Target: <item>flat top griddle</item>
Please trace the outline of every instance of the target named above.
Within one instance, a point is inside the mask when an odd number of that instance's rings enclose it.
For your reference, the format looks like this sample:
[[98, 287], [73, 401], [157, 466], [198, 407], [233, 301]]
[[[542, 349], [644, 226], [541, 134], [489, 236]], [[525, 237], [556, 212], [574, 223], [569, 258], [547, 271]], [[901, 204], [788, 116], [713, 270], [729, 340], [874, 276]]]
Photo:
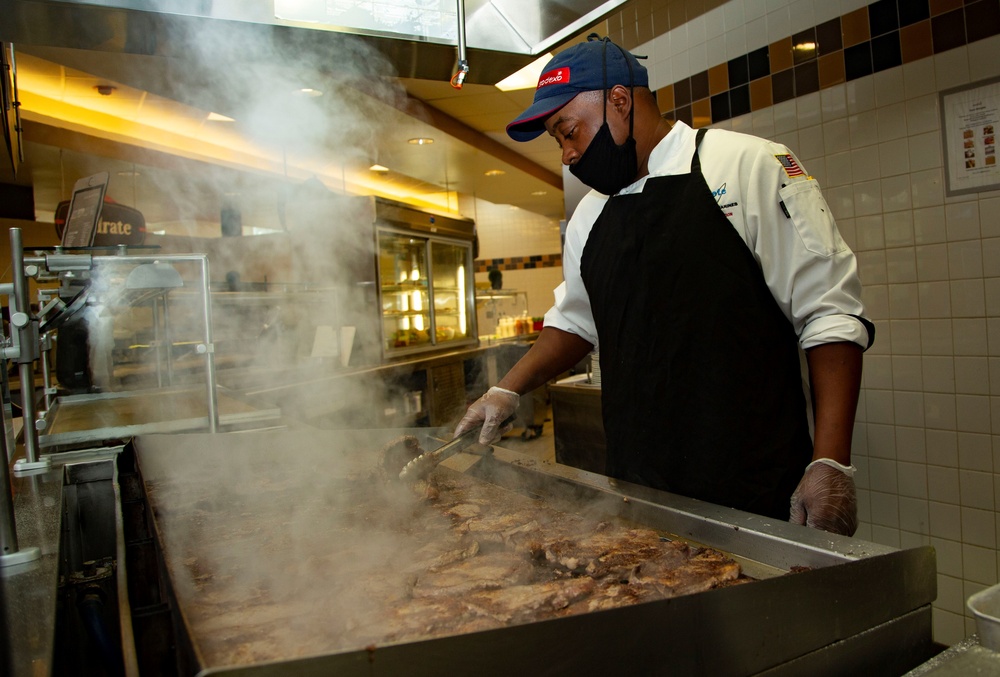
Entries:
[[[519, 618], [504, 628], [491, 623], [444, 627], [435, 619], [423, 627], [393, 603], [405, 601], [408, 578], [427, 570], [427, 563], [459, 553], [464, 544], [453, 540], [430, 544], [421, 539], [422, 528], [450, 530], [443, 515], [431, 512], [412, 496], [374, 495], [365, 476], [376, 466], [376, 451], [398, 431], [295, 431], [149, 436], [136, 439], [137, 457], [178, 608], [198, 665], [206, 674], [294, 674], [337, 669], [345, 674], [372, 674], [372, 661], [386, 671], [420, 662], [420, 675], [461, 668], [462, 661], [485, 650], [476, 665], [487, 674], [504, 674], [543, 650], [538, 642], [584, 641], [575, 659], [587, 666], [616, 658], [591, 654], [601, 643], [588, 635], [617, 636], [618, 641], [651, 641], [647, 627], [685, 638], [685, 648], [672, 659], [673, 668], [706, 674], [734, 665], [765, 667], [822, 647], [929, 604], [933, 596], [933, 554], [922, 551], [904, 552], [830, 535], [628, 485], [566, 467], [541, 464], [531, 458], [499, 448], [463, 473], [443, 466], [434, 472], [460, 479], [466, 492], [479, 485], [484, 503], [509, 511], [527, 501], [589, 521], [615, 520], [652, 529], [666, 538], [719, 548], [765, 580], [619, 608], [535, 619]], [[708, 652], [703, 643], [739, 627], [740, 637], [726, 637], [731, 653]], [[858, 607], [838, 597], [876, 596], [880, 604]], [[767, 610], [767, 618], [748, 623], [746, 617]], [[515, 635], [528, 645], [510, 650]], [[837, 586], [834, 580], [844, 576], [854, 583]], [[905, 569], [906, 586], [895, 585]], [[761, 645], [759, 632], [773, 635]], [[436, 444], [425, 437], [425, 450]]]

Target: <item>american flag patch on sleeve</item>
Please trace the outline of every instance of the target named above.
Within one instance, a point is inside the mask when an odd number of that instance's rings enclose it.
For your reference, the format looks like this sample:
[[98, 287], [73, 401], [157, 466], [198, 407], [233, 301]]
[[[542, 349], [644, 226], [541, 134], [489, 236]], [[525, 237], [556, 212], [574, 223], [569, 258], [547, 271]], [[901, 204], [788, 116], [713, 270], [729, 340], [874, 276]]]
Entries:
[[803, 176], [805, 173], [790, 154], [781, 154], [779, 155], [775, 155], [776, 158], [782, 166], [786, 174], [790, 177]]

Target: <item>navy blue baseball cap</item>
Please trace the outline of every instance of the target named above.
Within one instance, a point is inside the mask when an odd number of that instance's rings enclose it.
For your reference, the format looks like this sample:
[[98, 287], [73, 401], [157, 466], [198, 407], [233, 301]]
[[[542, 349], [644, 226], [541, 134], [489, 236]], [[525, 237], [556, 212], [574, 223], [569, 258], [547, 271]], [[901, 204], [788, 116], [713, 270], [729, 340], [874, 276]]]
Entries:
[[[607, 39], [599, 39], [596, 34], [590, 34], [587, 41], [573, 46], [558, 54], [546, 64], [537, 84], [532, 105], [506, 127], [508, 135], [516, 141], [529, 141], [535, 139], [545, 131], [543, 122], [582, 92], [609, 89], [616, 85], [648, 87], [648, 71], [640, 65], [636, 57]], [[607, 70], [605, 79], [605, 62]]]

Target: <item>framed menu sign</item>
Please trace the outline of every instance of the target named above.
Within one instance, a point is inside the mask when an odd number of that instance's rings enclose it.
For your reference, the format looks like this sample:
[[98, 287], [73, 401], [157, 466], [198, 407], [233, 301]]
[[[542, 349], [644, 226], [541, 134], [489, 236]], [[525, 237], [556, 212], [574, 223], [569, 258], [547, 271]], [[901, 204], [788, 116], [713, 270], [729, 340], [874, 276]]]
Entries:
[[1000, 131], [1000, 78], [996, 78], [940, 92], [940, 104], [946, 191], [948, 196], [1000, 189], [1000, 166], [997, 159], [996, 131]]

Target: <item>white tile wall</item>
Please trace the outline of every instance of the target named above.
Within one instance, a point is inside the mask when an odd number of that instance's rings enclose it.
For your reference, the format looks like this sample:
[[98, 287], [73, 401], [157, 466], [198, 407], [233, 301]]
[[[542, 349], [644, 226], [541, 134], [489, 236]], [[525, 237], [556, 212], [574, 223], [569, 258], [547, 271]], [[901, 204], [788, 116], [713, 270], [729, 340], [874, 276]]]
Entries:
[[[934, 639], [950, 645], [975, 630], [964, 603], [971, 593], [998, 582], [997, 551], [1000, 499], [1000, 216], [1000, 192], [948, 199], [945, 194], [938, 92], [1000, 74], [1000, 36], [767, 108], [721, 125], [787, 143], [818, 178], [844, 237], [858, 255], [867, 312], [878, 324], [877, 342], [867, 354], [853, 446], [862, 523], [857, 536], [899, 547], [929, 543], [937, 549], [939, 596], [934, 605]], [[673, 57], [651, 68], [651, 82], [658, 88], [703, 70], [681, 56], [704, 39], [707, 68], [738, 55], [733, 48], [753, 49], [868, 4], [868, 0], [733, 0], [705, 15], [705, 33], [676, 30], [652, 41], [668, 47]]]
[[[479, 259], [487, 259], [561, 253], [559, 222], [545, 218], [531, 212], [478, 200], [462, 206], [463, 212], [476, 220], [480, 245]], [[524, 291], [528, 294], [528, 314], [534, 316], [543, 315], [553, 303], [552, 291], [562, 282], [562, 267], [549, 267], [526, 270], [503, 270], [503, 285], [505, 289]], [[488, 282], [488, 273], [476, 273], [476, 282]]]

